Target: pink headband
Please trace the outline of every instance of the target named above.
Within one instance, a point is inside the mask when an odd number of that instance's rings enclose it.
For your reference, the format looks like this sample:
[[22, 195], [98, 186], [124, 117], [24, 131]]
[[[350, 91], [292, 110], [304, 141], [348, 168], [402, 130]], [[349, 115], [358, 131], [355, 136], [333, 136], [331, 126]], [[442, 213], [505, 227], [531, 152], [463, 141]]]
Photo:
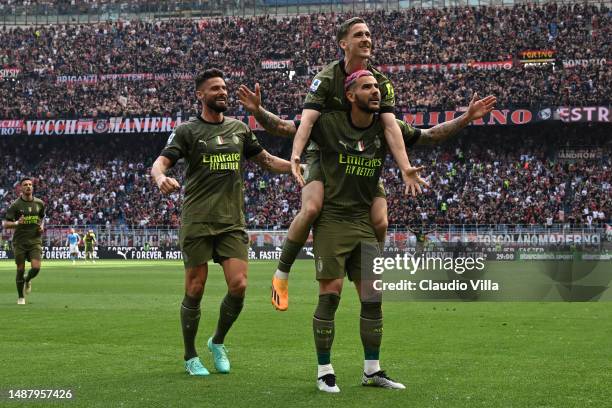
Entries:
[[344, 82], [344, 87], [345, 91], [356, 81], [361, 77], [368, 76], [374, 76], [373, 73], [367, 70], [358, 70], [347, 77]]

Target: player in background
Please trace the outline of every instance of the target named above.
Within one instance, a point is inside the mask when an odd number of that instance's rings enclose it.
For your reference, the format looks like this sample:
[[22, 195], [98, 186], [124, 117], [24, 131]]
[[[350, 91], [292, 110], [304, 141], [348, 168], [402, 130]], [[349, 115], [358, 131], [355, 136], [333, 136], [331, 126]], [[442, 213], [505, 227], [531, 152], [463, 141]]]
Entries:
[[[429, 129], [415, 129], [403, 121], [396, 120], [403, 133], [406, 127], [411, 129], [409, 139], [404, 138], [405, 145], [434, 145], [443, 143], [473, 121], [482, 118], [494, 108], [496, 101], [495, 96], [488, 96], [480, 100], [475, 92], [466, 112], [457, 118], [439, 124]], [[261, 98], [261, 90], [259, 84], [255, 84], [254, 92], [244, 85], [239, 87], [238, 94], [241, 103], [247, 111], [254, 115], [256, 119], [264, 128], [270, 134], [282, 137], [293, 137], [296, 133], [299, 126], [299, 122], [281, 119], [277, 116], [263, 108]], [[291, 257], [281, 257], [279, 268], [283, 267], [283, 260], [292, 264], [303, 244], [302, 242], [296, 250], [295, 243], [291, 241], [291, 229], [303, 222], [303, 217], [299, 223], [295, 221], [301, 216], [298, 214], [292, 223], [288, 233], [288, 238], [283, 248], [283, 254], [287, 254], [287, 248], [291, 248]], [[287, 280], [281, 280], [276, 272], [273, 286], [272, 297], [272, 302], [277, 310], [285, 310], [288, 306], [288, 297], [287, 291], [283, 292], [287, 295], [284, 302], [280, 295], [281, 290], [275, 290], [278, 286], [283, 287]], [[309, 167], [305, 174], [307, 179], [312, 180], [312, 173], [318, 173], [317, 178], [322, 186], [323, 184], [318, 159], [311, 161], [315, 167], [314, 171]], [[380, 195], [380, 184], [373, 202], [370, 218], [375, 225], [372, 213], [377, 207], [377, 203], [384, 203], [384, 217], [386, 221], [386, 201]], [[314, 181], [310, 181], [303, 190], [303, 201], [305, 197], [304, 192]], [[304, 237], [304, 243], [308, 236], [310, 229], [310, 223]], [[300, 211], [303, 215], [304, 204]], [[377, 232], [377, 239], [381, 238]]]
[[85, 257], [86, 261], [91, 261], [94, 263], [96, 263], [94, 253], [95, 246], [97, 243], [96, 235], [92, 229], [89, 229], [85, 235], [83, 239], [85, 246]]
[[[343, 22], [338, 28], [336, 39], [344, 54], [344, 58], [327, 65], [317, 74], [312, 82], [306, 97], [299, 126], [295, 137], [291, 156], [293, 173], [302, 187], [302, 207], [291, 224], [272, 283], [272, 303], [276, 309], [282, 311], [288, 308], [288, 275], [297, 255], [305, 243], [312, 224], [319, 214], [323, 200], [323, 185], [320, 175], [316, 144], [310, 143], [306, 155], [309, 170], [305, 182], [300, 173], [300, 157], [308, 141], [312, 127], [322, 112], [348, 110], [342, 82], [350, 74], [361, 69], [369, 69], [378, 81], [382, 97], [380, 111], [385, 130], [385, 136], [406, 185], [406, 190], [415, 195], [421, 192], [420, 185], [424, 184], [418, 173], [418, 169], [410, 165], [400, 130], [395, 120], [394, 108], [395, 104], [394, 90], [390, 81], [370, 64], [372, 48], [371, 34], [363, 19], [356, 17]], [[371, 217], [379, 242], [384, 242], [388, 225], [384, 187], [381, 185], [371, 208]]]
[[180, 244], [183, 255], [185, 274], [185, 292], [180, 311], [181, 324], [184, 342], [184, 366], [188, 375], [205, 376], [209, 373], [202, 363], [196, 350], [195, 341], [201, 314], [200, 306], [208, 276], [208, 261], [212, 260], [221, 265], [227, 285], [227, 292], [221, 303], [217, 326], [214, 335], [208, 339], [207, 346], [212, 353], [216, 370], [221, 373], [230, 373], [230, 364], [224, 344], [226, 335], [242, 311], [247, 283], [248, 237], [244, 215], [244, 196], [243, 167], [245, 159], [253, 160], [266, 170], [278, 173], [291, 173], [291, 163], [271, 155], [261, 147], [256, 137], [247, 125], [240, 121], [223, 116], [228, 107], [228, 94], [223, 72], [216, 69], [209, 69], [197, 75], [195, 81], [195, 94], [202, 107], [201, 115], [179, 125], [170, 136], [166, 146], [154, 163], [151, 172], [152, 177], [163, 194], [169, 194], [181, 188], [176, 180], [165, 175], [166, 171], [182, 158], [186, 161], [185, 192], [181, 214]]
[[[42, 234], [44, 230], [45, 205], [43, 201], [33, 196], [33, 180], [26, 177], [20, 181], [21, 191], [20, 196], [8, 209], [2, 224], [5, 229], [15, 229], [13, 237], [13, 248], [17, 267], [16, 284], [18, 295], [17, 305], [25, 305], [25, 300], [24, 292], [30, 294], [32, 287], [31, 281], [39, 274], [41, 268], [42, 248]], [[31, 268], [25, 277], [25, 264], [28, 260]]]
[[415, 238], [415, 249], [416, 253], [422, 253], [426, 248], [429, 241], [427, 235], [436, 230], [435, 227], [428, 229], [425, 228], [425, 224], [422, 223], [417, 225], [412, 226], [408, 226], [408, 230], [414, 234]]
[[67, 244], [69, 248], [70, 259], [72, 260], [72, 264], [75, 265], [77, 260], [79, 256], [79, 243], [81, 242], [81, 238], [79, 234], [71, 227], [70, 232], [67, 236]]

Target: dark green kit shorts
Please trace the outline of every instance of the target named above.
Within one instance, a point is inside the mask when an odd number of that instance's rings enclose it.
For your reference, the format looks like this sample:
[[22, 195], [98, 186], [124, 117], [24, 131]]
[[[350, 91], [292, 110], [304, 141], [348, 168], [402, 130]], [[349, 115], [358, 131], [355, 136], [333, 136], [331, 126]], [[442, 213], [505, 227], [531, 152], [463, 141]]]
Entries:
[[26, 261], [30, 262], [34, 259], [37, 260], [41, 260], [42, 256], [42, 245], [30, 243], [30, 244], [19, 245], [18, 243], [14, 243], [13, 248], [15, 259], [15, 264], [22, 264], [26, 262]]
[[187, 267], [194, 267], [205, 263], [212, 259], [216, 263], [220, 263], [226, 259], [231, 258], [236, 258], [248, 261], [249, 236], [243, 228], [239, 226], [233, 225], [209, 223], [190, 223], [181, 227], [180, 232], [180, 244], [183, 256], [184, 265]]
[[319, 220], [314, 227], [314, 250], [316, 273], [316, 279], [340, 279], [347, 275], [351, 281], [361, 280], [362, 272], [370, 273], [370, 271], [362, 271], [362, 249], [372, 256], [376, 256], [377, 250], [377, 243], [373, 228], [368, 218], [364, 220], [345, 220], [341, 221], [331, 220]]

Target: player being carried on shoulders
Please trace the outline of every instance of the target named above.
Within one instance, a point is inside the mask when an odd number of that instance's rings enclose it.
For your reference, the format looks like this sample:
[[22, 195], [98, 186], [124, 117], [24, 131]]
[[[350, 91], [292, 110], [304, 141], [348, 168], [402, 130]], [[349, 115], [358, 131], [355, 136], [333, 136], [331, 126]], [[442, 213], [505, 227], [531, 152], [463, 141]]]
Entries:
[[[306, 183], [302, 191], [302, 208], [291, 224], [278, 267], [273, 279], [272, 298], [272, 303], [277, 310], [286, 311], [288, 307], [288, 278], [290, 268], [306, 240], [312, 224], [318, 215], [322, 205], [323, 179], [320, 169], [318, 151], [314, 150], [308, 153], [308, 167], [305, 173]], [[404, 146], [409, 147], [415, 144], [422, 145], [433, 145], [442, 143], [468, 125], [474, 120], [481, 118], [492, 110], [496, 102], [496, 98], [491, 96], [481, 99], [474, 93], [467, 111], [457, 118], [437, 125], [429, 129], [416, 129], [402, 121], [394, 119], [401, 131]], [[261, 89], [256, 83], [254, 92], [244, 85], [240, 86], [238, 93], [241, 102], [247, 111], [253, 114], [257, 120], [270, 134], [282, 137], [294, 137], [301, 126], [301, 122], [280, 119], [279, 117], [263, 108], [261, 101]], [[386, 235], [387, 221], [387, 206], [381, 182], [379, 183], [376, 196], [373, 201], [370, 216], [379, 243], [383, 242]], [[384, 97], [380, 104], [384, 107]], [[380, 82], [373, 72], [378, 81], [380, 89]]]
[[[395, 100], [393, 87], [390, 81], [370, 64], [372, 45], [371, 34], [364, 20], [356, 16], [342, 23], [338, 28], [336, 38], [338, 44], [344, 53], [344, 58], [327, 65], [316, 75], [310, 86], [304, 105], [300, 124], [295, 135], [291, 157], [292, 171], [302, 188], [302, 207], [291, 224], [272, 283], [272, 303], [275, 308], [282, 311], [288, 309], [288, 275], [292, 265], [308, 236], [311, 226], [321, 211], [323, 200], [323, 186], [316, 143], [311, 142], [308, 147], [306, 157], [309, 169], [305, 181], [300, 172], [301, 155], [309, 140], [311, 129], [322, 112], [341, 111], [348, 111], [343, 84], [346, 77], [356, 71], [363, 69], [371, 70], [378, 82], [381, 93], [380, 115], [384, 129], [385, 138], [401, 172], [407, 190], [414, 195], [421, 192], [421, 186], [426, 183], [419, 177], [419, 168], [414, 168], [410, 164], [400, 130], [395, 120], [394, 108]], [[386, 213], [386, 204], [384, 188], [381, 183], [371, 210], [371, 217], [379, 242], [384, 242], [388, 223]]]

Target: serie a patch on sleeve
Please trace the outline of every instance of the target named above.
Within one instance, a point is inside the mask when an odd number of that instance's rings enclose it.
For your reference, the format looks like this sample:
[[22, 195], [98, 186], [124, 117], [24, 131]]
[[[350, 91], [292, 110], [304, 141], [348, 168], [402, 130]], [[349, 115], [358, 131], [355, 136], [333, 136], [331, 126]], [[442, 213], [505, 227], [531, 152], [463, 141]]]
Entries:
[[309, 89], [312, 92], [316, 92], [316, 91], [320, 85], [321, 84], [321, 80], [317, 79], [314, 79]]
[[175, 132], [172, 132], [167, 141], [166, 146], [170, 146], [170, 145], [174, 139], [176, 135]]

